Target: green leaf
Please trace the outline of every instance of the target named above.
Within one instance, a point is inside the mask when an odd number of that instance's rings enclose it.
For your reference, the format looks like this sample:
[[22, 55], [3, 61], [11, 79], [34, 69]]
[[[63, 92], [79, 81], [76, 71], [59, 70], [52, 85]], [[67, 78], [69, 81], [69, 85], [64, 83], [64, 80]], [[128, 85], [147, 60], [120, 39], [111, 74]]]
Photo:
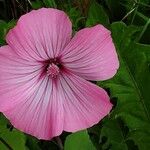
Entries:
[[55, 0], [43, 0], [43, 4], [44, 3], [46, 7], [51, 7], [56, 8], [57, 6], [55, 2]]
[[8, 123], [6, 119], [1, 115], [0, 116], [0, 149], [2, 150], [6, 150], [10, 149], [15, 150], [26, 150], [25, 141], [25, 135], [17, 130], [15, 129], [14, 128], [11, 132], [10, 129], [7, 128], [7, 123]]
[[92, 143], [86, 130], [78, 132], [72, 134], [68, 136], [67, 137], [65, 143], [64, 150], [96, 150]]
[[4, 21], [0, 20], [0, 45], [4, 45], [5, 43], [5, 37], [7, 33], [9, 30], [10, 29], [14, 27], [15, 23], [14, 19], [13, 21], [12, 19], [11, 21], [7, 23]]
[[103, 141], [104, 136], [106, 138], [108, 138], [106, 142], [107, 143], [104, 143], [102, 149], [107, 149], [110, 145], [111, 142], [111, 150], [128, 150], [127, 144], [125, 142], [125, 137], [123, 132], [117, 120], [114, 120], [110, 121], [110, 120], [106, 122], [103, 125], [103, 127], [101, 131], [100, 138], [100, 143], [102, 143]]
[[[131, 93], [135, 95], [135, 99], [134, 97], [136, 103], [140, 102], [140, 105], [143, 110], [143, 116], [145, 116], [144, 118], [148, 121], [150, 121], [150, 106], [149, 95], [147, 91], [149, 89], [150, 89], [150, 79], [149, 75], [150, 71], [149, 69], [150, 53], [150, 45], [146, 45], [133, 42], [132, 42], [130, 37], [134, 32], [135, 28], [131, 27], [127, 27], [119, 23], [116, 23], [112, 24], [112, 32], [114, 41], [115, 41], [119, 56], [122, 60], [123, 66], [125, 68], [120, 68], [120, 71], [124, 69], [128, 75], [129, 79], [126, 83], [130, 83], [132, 86], [133, 91], [135, 91], [135, 93]], [[119, 26], [123, 26], [122, 31], [119, 31], [118, 28]], [[117, 42], [120, 41], [120, 43]]]
[[91, 5], [89, 9], [88, 16], [86, 23], [86, 26], [92, 26], [98, 24], [102, 24], [106, 26], [110, 25], [109, 24], [109, 19], [103, 7], [94, 0]]
[[[144, 150], [149, 149], [150, 143], [149, 145], [148, 139], [150, 142], [150, 133], [149, 129], [150, 125], [150, 103], [148, 89], [150, 89], [150, 70], [149, 66], [150, 60], [150, 45], [146, 45], [133, 42], [132, 38], [137, 30], [135, 27], [131, 26], [127, 27], [124, 23], [119, 22], [117, 23], [113, 23], [111, 27], [112, 29], [112, 34], [117, 50], [120, 62], [120, 68], [117, 74], [113, 79], [100, 83], [99, 84], [105, 88], [109, 88], [111, 93], [111, 97], [117, 99], [117, 104], [111, 115], [111, 120], [106, 120], [106, 125], [110, 124], [110, 128], [114, 129], [114, 125], [112, 122], [120, 117], [123, 121], [124, 125], [128, 128], [128, 132], [125, 139], [127, 145], [130, 139], [140, 150]], [[117, 146], [119, 144], [114, 144], [111, 133], [110, 131], [108, 135], [105, 129], [105, 122], [102, 129], [104, 135], [109, 139], [109, 143], [113, 146]], [[116, 129], [115, 131], [117, 135], [117, 124]]]
[[76, 7], [70, 8], [66, 6], [65, 11], [66, 11], [68, 15], [71, 20], [74, 32], [75, 31], [79, 30], [78, 27], [79, 29], [79, 24], [81, 20], [85, 19], [82, 15], [81, 17], [81, 13]]
[[39, 144], [38, 141], [39, 143], [38, 139], [35, 138], [30, 136], [27, 136], [26, 144], [29, 150], [41, 150], [40, 146], [39, 148]]
[[39, 0], [37, 0], [32, 2], [31, 2], [33, 10], [34, 9], [38, 9], [42, 7], [43, 7], [43, 2]]

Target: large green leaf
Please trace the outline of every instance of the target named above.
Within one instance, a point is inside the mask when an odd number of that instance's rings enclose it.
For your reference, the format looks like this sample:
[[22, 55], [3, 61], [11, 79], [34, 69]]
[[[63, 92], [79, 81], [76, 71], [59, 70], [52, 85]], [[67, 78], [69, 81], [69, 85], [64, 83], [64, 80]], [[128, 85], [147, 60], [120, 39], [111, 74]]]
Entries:
[[[137, 28], [133, 27], [128, 27], [124, 24], [120, 22], [117, 23], [113, 23], [111, 27], [112, 29], [112, 33], [119, 57], [120, 63], [120, 68], [116, 76], [112, 79], [99, 84], [105, 86], [103, 87], [109, 88], [111, 93], [111, 97], [116, 98], [117, 100], [117, 104], [111, 115], [111, 120], [107, 120], [103, 125], [101, 138], [105, 135], [108, 139], [110, 144], [112, 145], [113, 149], [118, 149], [119, 139], [117, 145], [112, 137], [115, 132], [117, 136], [119, 130], [117, 126], [121, 124], [116, 120], [120, 117], [124, 124], [128, 129], [127, 133], [122, 142], [127, 145], [130, 141], [134, 142], [133, 146], [138, 146], [138, 148], [142, 150], [146, 150], [149, 148], [150, 144], [148, 141], [150, 141], [150, 130], [149, 132], [150, 124], [150, 102], [148, 90], [150, 89], [150, 71], [149, 67], [150, 57], [150, 45], [145, 45], [133, 42], [132, 39], [132, 34], [133, 36]], [[106, 129], [109, 124], [109, 128], [114, 129], [114, 132], [108, 132]], [[122, 145], [122, 149], [126, 149], [126, 147]], [[115, 120], [116, 126], [114, 123]], [[122, 132], [123, 130], [119, 131]], [[120, 136], [117, 137], [120, 138]]]
[[65, 143], [65, 145], [64, 150], [96, 150], [91, 141], [90, 140], [89, 136], [87, 132], [88, 131], [79, 131], [81, 132], [77, 132], [72, 134], [68, 136], [67, 137]]
[[17, 130], [15, 129], [14, 128], [11, 132], [10, 130], [7, 126], [7, 122], [8, 123], [6, 119], [0, 114], [0, 150], [26, 150], [25, 141], [25, 135]]
[[112, 120], [110, 121], [111, 120], [107, 121], [103, 124], [103, 127], [101, 131], [100, 138], [100, 143], [103, 143], [103, 138], [105, 138], [103, 137], [108, 138], [104, 144], [102, 145], [102, 149], [107, 149], [108, 147], [115, 150], [128, 150], [127, 144], [126, 144], [125, 140], [125, 136], [124, 132], [121, 127], [118, 121], [119, 120]]

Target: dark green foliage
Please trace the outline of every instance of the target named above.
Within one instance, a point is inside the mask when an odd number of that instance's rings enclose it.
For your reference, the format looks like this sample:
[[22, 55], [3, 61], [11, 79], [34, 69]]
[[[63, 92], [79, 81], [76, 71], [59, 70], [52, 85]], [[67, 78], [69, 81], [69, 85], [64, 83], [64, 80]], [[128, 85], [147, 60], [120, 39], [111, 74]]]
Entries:
[[[101, 133], [101, 137], [106, 136], [108, 139], [109, 144], [111, 144], [113, 149], [120, 149], [115, 147], [119, 145], [121, 149], [126, 149], [127, 145], [127, 141], [129, 140], [133, 142], [135, 146], [142, 150], [144, 149], [148, 149], [149, 145], [150, 135], [149, 129], [150, 125], [150, 106], [149, 95], [146, 89], [150, 89], [150, 80], [149, 76], [150, 70], [149, 71], [150, 51], [150, 46], [137, 43], [131, 40], [131, 38], [137, 30], [135, 27], [131, 26], [127, 27], [124, 23], [120, 22], [111, 24], [112, 33], [119, 57], [120, 61], [120, 68], [117, 75], [112, 79], [99, 84], [103, 86], [110, 89], [111, 97], [117, 98], [117, 103], [114, 109], [111, 114], [111, 119], [104, 122]], [[124, 145], [120, 145], [120, 142], [121, 138], [116, 139], [118, 140], [116, 144], [114, 142], [115, 138], [111, 138], [114, 136], [119, 137], [118, 132], [123, 135], [124, 130], [121, 129], [117, 126], [123, 126], [119, 123], [118, 118], [122, 120], [123, 125], [128, 129], [126, 134], [123, 138], [121, 143]], [[108, 128], [112, 129], [113, 132], [109, 132]]]
[[92, 26], [98, 24], [103, 24], [104, 26], [108, 26], [109, 24], [109, 19], [105, 11], [103, 10], [105, 9], [94, 0], [93, 2], [92, 0], [89, 10], [88, 17], [86, 22], [86, 26]]
[[6, 44], [5, 43], [5, 37], [7, 33], [9, 30], [10, 29], [15, 25], [15, 21], [13, 20], [9, 21], [11, 22], [6, 23], [5, 21], [1, 20], [0, 21], [0, 45]]

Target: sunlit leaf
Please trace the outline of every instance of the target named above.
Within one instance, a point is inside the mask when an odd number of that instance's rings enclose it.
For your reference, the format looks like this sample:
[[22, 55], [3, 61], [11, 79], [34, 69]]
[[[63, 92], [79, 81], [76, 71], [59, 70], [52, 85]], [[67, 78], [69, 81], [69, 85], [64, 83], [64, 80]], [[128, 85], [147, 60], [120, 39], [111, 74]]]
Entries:
[[92, 143], [88, 134], [87, 131], [79, 131], [81, 132], [77, 132], [72, 134], [68, 136], [67, 137], [65, 143], [65, 145], [64, 150], [96, 150]]
[[0, 150], [10, 150], [8, 149], [17, 150], [26, 150], [25, 141], [25, 135], [21, 132], [15, 129], [12, 130], [12, 131], [8, 128], [7, 123], [8, 123], [6, 119], [1, 115], [0, 116]]

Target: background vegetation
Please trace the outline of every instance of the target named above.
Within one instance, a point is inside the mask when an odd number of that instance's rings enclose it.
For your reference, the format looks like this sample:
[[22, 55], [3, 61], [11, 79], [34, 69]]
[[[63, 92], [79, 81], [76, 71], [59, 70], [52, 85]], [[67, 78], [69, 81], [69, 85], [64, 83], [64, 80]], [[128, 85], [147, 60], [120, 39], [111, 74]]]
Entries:
[[0, 45], [5, 45], [5, 36], [9, 29], [13, 27], [19, 17], [33, 9], [37, 9], [43, 7], [54, 7], [65, 11], [70, 17], [73, 23], [73, 30], [76, 31], [82, 28], [100, 23], [112, 31], [113, 39], [116, 47], [120, 62], [120, 68], [116, 76], [111, 80], [95, 83], [105, 88], [108, 92], [114, 105], [113, 109], [108, 117], [104, 119], [98, 124], [91, 128], [84, 131], [78, 132], [73, 134], [69, 133], [64, 133], [58, 138], [51, 141], [46, 141], [38, 140], [35, 138], [25, 134], [13, 128], [9, 122], [1, 113], [0, 116], [0, 150], [55, 150], [64, 148], [66, 150], [142, 150], [150, 150], [150, 69], [150, 0], [0, 0]]

